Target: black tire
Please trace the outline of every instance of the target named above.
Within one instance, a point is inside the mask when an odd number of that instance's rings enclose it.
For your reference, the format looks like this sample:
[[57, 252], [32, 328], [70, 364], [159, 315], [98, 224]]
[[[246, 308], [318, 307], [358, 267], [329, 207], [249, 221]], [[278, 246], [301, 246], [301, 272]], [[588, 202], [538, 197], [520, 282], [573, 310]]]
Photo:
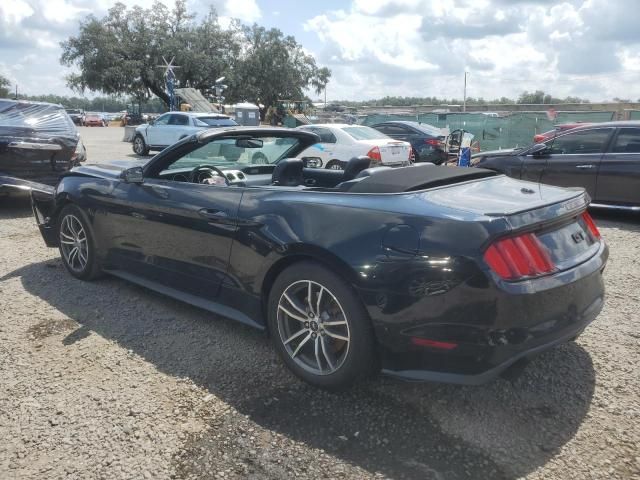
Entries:
[[133, 142], [133, 152], [140, 156], [146, 156], [149, 152], [149, 148], [146, 144], [142, 135], [139, 134], [134, 137]]
[[[373, 329], [368, 314], [351, 286], [340, 277], [326, 268], [314, 262], [306, 261], [294, 264], [283, 271], [277, 278], [270, 293], [268, 303], [268, 319], [271, 337], [277, 351], [288, 368], [297, 376], [308, 383], [327, 390], [342, 390], [370, 376], [375, 370], [376, 362], [374, 356], [375, 349]], [[313, 284], [316, 291], [311, 293], [312, 303], [316, 303], [319, 296], [323, 299], [323, 306], [317, 305], [318, 315], [314, 317], [313, 307], [306, 303], [308, 322], [297, 320], [282, 311], [281, 306], [291, 309], [293, 305], [286, 300], [285, 291], [289, 294], [301, 283], [300, 291], [306, 300], [304, 282]], [[296, 326], [305, 332], [291, 334], [291, 330], [286, 332], [288, 323]], [[345, 335], [350, 340], [346, 341], [335, 338], [337, 334]], [[295, 300], [299, 308], [301, 304], [298, 296]], [[294, 315], [299, 315], [300, 310], [295, 310]], [[298, 354], [291, 352], [295, 349], [299, 350]], [[335, 311], [343, 313], [334, 316]], [[346, 325], [335, 326], [338, 322]], [[297, 334], [295, 341], [290, 339]], [[320, 286], [324, 289], [320, 295]], [[329, 328], [326, 324], [334, 325]], [[286, 345], [287, 338], [290, 343]]]
[[336, 159], [333, 159], [328, 162], [325, 168], [327, 169], [338, 170], [344, 170], [346, 163]]
[[[57, 226], [57, 230], [59, 242], [59, 249], [63, 264], [70, 274], [79, 279], [84, 280], [91, 280], [99, 277], [102, 273], [100, 262], [97, 256], [93, 234], [86, 214], [77, 206], [70, 204], [63, 208], [58, 217]], [[78, 223], [83, 229], [86, 246], [86, 250], [79, 250], [84, 252], [84, 264], [82, 264], [83, 256], [78, 253], [74, 257], [69, 254], [75, 245], [76, 249], [80, 243], [79, 241], [72, 245], [68, 243], [72, 241], [69, 237], [74, 235], [70, 233], [65, 222], [74, 222], [76, 232]]]

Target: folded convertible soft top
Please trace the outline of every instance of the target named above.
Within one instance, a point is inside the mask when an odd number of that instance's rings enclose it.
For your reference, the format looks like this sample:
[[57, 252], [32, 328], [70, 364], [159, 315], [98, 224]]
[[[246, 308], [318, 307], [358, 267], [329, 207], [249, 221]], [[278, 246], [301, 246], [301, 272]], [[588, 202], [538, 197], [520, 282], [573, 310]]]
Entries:
[[349, 188], [349, 193], [399, 193], [419, 190], [497, 175], [494, 171], [484, 169], [440, 166], [415, 166], [417, 167], [400, 168], [385, 170], [364, 178]]

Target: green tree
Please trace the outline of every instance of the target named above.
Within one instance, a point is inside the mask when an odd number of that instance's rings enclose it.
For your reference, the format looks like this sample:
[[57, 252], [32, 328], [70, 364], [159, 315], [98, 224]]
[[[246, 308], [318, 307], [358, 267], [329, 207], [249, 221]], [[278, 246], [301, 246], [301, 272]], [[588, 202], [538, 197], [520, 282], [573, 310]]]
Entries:
[[108, 11], [108, 15], [100, 20], [90, 15], [81, 23], [79, 35], [61, 43], [63, 51], [61, 63], [68, 66], [77, 65], [79, 73], [70, 75], [66, 80], [70, 87], [81, 92], [87, 89], [116, 95], [121, 94], [129, 95], [142, 102], [153, 94], [168, 104], [169, 100], [165, 90], [164, 69], [158, 67], [164, 64], [163, 57], [168, 60], [175, 57], [175, 64], [181, 67], [174, 70], [180, 86], [190, 86], [201, 89], [210, 87], [217, 77], [225, 74], [232, 59], [237, 57], [240, 47], [236, 39], [237, 24], [224, 31], [219, 24], [217, 15], [213, 8], [200, 24], [194, 23], [194, 16], [187, 12], [185, 0], [177, 0], [172, 10], [157, 1], [148, 10], [135, 5], [129, 10], [123, 3], [118, 3]]
[[325, 88], [332, 72], [326, 68], [318, 68], [313, 56], [306, 54], [300, 44], [291, 36], [286, 36], [277, 28], [268, 29], [254, 24], [252, 27], [242, 27], [242, 55], [236, 65], [233, 81], [230, 86], [230, 96], [234, 101], [244, 99], [262, 103], [267, 107], [276, 105], [278, 99], [301, 100], [305, 98], [304, 91], [312, 87], [318, 92]]
[[177, 0], [172, 10], [157, 0], [149, 10], [136, 6], [129, 9], [122, 3], [117, 3], [104, 18], [88, 17], [81, 23], [79, 34], [61, 43], [63, 51], [61, 63], [68, 66], [76, 66], [80, 72], [67, 77], [67, 84], [76, 91], [99, 91], [109, 95], [129, 95], [141, 102], [153, 95], [161, 99], [168, 105], [163, 68], [157, 68], [163, 64], [163, 56], [167, 59], [175, 58], [175, 73], [180, 86], [189, 86], [210, 93], [216, 79], [222, 76], [226, 77], [228, 101], [254, 100], [269, 106], [275, 104], [278, 98], [303, 99], [303, 91], [312, 87], [320, 91], [327, 86], [331, 73], [327, 68], [318, 68], [313, 57], [306, 54], [292, 36], [286, 36], [278, 29], [268, 30], [260, 26], [244, 27], [237, 21], [233, 21], [226, 29], [221, 26], [215, 9], [211, 8], [206, 16], [198, 24], [187, 10], [185, 0]]
[[1, 75], [0, 76], [0, 98], [5, 98], [9, 96], [10, 89], [9, 88], [11, 84], [10, 83], [9, 79]]

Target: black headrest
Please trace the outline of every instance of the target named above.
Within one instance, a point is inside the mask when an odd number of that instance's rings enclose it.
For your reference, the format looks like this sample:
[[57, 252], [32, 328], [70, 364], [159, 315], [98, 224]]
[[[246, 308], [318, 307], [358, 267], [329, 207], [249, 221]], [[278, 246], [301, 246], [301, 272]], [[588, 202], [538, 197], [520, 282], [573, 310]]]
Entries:
[[283, 159], [278, 162], [275, 167], [272, 174], [272, 185], [291, 186], [296, 186], [304, 184], [303, 171], [304, 164], [302, 159], [296, 158], [286, 158], [288, 159]]
[[361, 178], [368, 177], [382, 171], [389, 170], [393, 169], [391, 168], [393, 167], [385, 166], [380, 166], [376, 167], [368, 168], [364, 170], [363, 170], [357, 174], [356, 178]]
[[352, 179], [356, 177], [359, 173], [368, 168], [369, 168], [371, 160], [368, 156], [360, 156], [351, 158], [347, 163], [345, 167], [342, 179], [343, 181], [347, 181]]

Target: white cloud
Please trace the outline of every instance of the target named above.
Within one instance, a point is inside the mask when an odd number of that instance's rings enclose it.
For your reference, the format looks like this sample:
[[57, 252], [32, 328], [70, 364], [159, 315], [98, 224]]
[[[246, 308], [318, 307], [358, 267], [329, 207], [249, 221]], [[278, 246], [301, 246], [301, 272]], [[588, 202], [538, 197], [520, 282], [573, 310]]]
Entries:
[[222, 14], [251, 23], [260, 19], [262, 15], [259, 7], [255, 0], [226, 0]]
[[[640, 33], [636, 20], [637, 0], [454, 0], [351, 0], [339, 9], [323, 11], [311, 18], [279, 14], [276, 25], [287, 32], [292, 22], [300, 22], [315, 41], [305, 42], [305, 50], [313, 52], [319, 63], [332, 69], [333, 75], [327, 91], [330, 99], [362, 99], [393, 95], [462, 97], [463, 71], [469, 71], [468, 95], [485, 98], [514, 97], [524, 90], [542, 89], [557, 96], [576, 95], [598, 100], [616, 97], [640, 99], [640, 82], [636, 81], [640, 70]], [[117, 0], [0, 0], [0, 73], [19, 83], [26, 93], [68, 93], [63, 77], [71, 71], [59, 65], [60, 50], [59, 42], [77, 33], [79, 20], [89, 13], [102, 17]], [[260, 20], [270, 10], [268, 0], [188, 0], [188, 9], [203, 16], [211, 6], [216, 8], [223, 23], [234, 17], [249, 23]], [[125, 4], [149, 8], [154, 0], [130, 0]], [[161, 0], [171, 8], [175, 0]]]
[[333, 99], [371, 98], [389, 95], [462, 97], [463, 71], [470, 71], [468, 95], [487, 98], [515, 97], [524, 90], [542, 89], [557, 96], [584, 95], [599, 100], [620, 96], [640, 98], [640, 89], [630, 77], [631, 68], [640, 67], [640, 60], [631, 46], [640, 44], [640, 33], [631, 14], [637, 7], [634, 0], [615, 1], [615, 6], [604, 0], [354, 0], [350, 8], [322, 13], [303, 24], [308, 31], [315, 32], [321, 44], [316, 53], [321, 63], [330, 67], [334, 73], [329, 88]]

